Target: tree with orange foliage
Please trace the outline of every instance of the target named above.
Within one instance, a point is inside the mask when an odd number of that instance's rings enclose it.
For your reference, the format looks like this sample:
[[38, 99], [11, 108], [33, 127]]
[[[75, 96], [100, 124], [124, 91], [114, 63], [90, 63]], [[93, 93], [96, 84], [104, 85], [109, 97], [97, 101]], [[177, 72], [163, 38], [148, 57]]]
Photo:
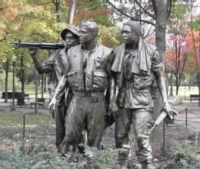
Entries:
[[[189, 29], [187, 29], [183, 34], [185, 35], [180, 37], [176, 35], [172, 36], [170, 40], [171, 44], [171, 48], [168, 49], [166, 53], [165, 60], [167, 65], [168, 71], [173, 72], [175, 77], [176, 93], [177, 94], [178, 94], [179, 86], [181, 85], [181, 81], [183, 76], [183, 73], [188, 73], [192, 74], [196, 72], [198, 67], [199, 61], [199, 34], [198, 32], [193, 30], [193, 32], [194, 40], [192, 37], [192, 31]], [[195, 49], [194, 47], [195, 45]]]
[[[178, 35], [173, 35], [170, 40], [171, 46], [171, 48], [167, 50], [165, 60], [167, 67], [168, 71], [169, 69], [171, 73], [173, 72], [175, 77], [176, 93], [177, 95], [178, 93], [180, 84], [181, 86], [182, 75], [183, 77], [183, 72], [186, 60], [185, 49], [185, 41], [183, 36], [179, 34], [180, 35], [176, 34]], [[173, 93], [172, 91], [171, 94]]]
[[[185, 34], [185, 40], [186, 44], [185, 46], [187, 50], [186, 51], [187, 56], [188, 54], [187, 61], [185, 67], [185, 72], [192, 73], [193, 73], [198, 70], [197, 69], [197, 68], [200, 62], [199, 61], [199, 32], [194, 30], [193, 29], [193, 33], [191, 30], [187, 30]], [[194, 36], [194, 40], [193, 38]]]

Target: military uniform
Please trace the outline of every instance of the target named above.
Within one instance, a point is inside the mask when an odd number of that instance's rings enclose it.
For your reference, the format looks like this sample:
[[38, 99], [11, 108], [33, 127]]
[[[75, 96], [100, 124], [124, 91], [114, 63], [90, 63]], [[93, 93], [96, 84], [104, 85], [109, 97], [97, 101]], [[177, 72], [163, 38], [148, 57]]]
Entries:
[[[58, 50], [50, 55], [50, 56], [47, 60], [42, 63], [40, 63], [36, 56], [38, 50], [34, 49], [30, 49], [30, 53], [34, 62], [35, 66], [39, 73], [49, 73], [48, 86], [50, 101], [52, 101], [52, 99], [59, 81], [60, 81], [66, 70], [65, 69], [67, 62], [66, 55], [66, 51], [72, 46], [79, 44], [79, 29], [72, 25], [69, 25], [67, 28], [63, 29], [60, 35], [63, 41], [65, 48], [63, 49]], [[68, 103], [70, 100], [70, 90], [66, 89], [61, 92], [57, 98], [57, 103], [59, 103], [55, 106], [55, 110], [53, 110], [52, 115], [55, 115], [56, 127], [56, 145], [59, 152], [59, 146], [62, 141], [64, 137], [65, 132], [65, 128], [64, 123], [65, 115]], [[50, 111], [52, 110], [51, 108]]]
[[[62, 76], [64, 75], [66, 62], [66, 54], [65, 50], [67, 49], [60, 49], [62, 50], [58, 50], [52, 54], [51, 54], [49, 58], [41, 64], [41, 67], [40, 72], [48, 73], [49, 75], [48, 87], [50, 98], [51, 99], [54, 94], [54, 93], [59, 81], [60, 81]], [[57, 104], [55, 112], [56, 128], [56, 146], [58, 147], [61, 143], [64, 137], [65, 131], [64, 121], [66, 113], [66, 106], [65, 102], [67, 101], [67, 98], [65, 98], [65, 92], [69, 92], [67, 90], [66, 91], [62, 93], [59, 97], [58, 106]]]
[[151, 86], [154, 78], [154, 74], [158, 71], [159, 64], [158, 55], [154, 47], [144, 42], [143, 39], [139, 39], [139, 48], [135, 50], [128, 50], [124, 44], [115, 49], [113, 53], [114, 57], [114, 61], [112, 66], [112, 70], [115, 76], [115, 80], [119, 89], [117, 100], [117, 104], [119, 108], [118, 115], [116, 119], [115, 137], [116, 143], [116, 147], [121, 148], [123, 145], [123, 139], [128, 137], [128, 132], [133, 130], [134, 133], [136, 138], [136, 144], [137, 148], [136, 153], [139, 163], [151, 163], [152, 159], [152, 151], [151, 146], [149, 142], [149, 137], [148, 132], [152, 125], [153, 100], [151, 94]]
[[66, 76], [67, 82], [67, 88], [70, 88], [72, 92], [72, 98], [67, 111], [67, 115], [65, 119], [65, 126], [67, 129], [65, 132], [65, 137], [63, 143], [64, 146], [72, 145], [76, 145], [80, 143], [82, 130], [86, 129], [88, 137], [88, 145], [91, 146], [99, 147], [101, 139], [103, 134], [104, 128], [104, 116], [106, 113], [106, 109], [105, 94], [107, 90], [109, 83], [109, 76], [107, 64], [107, 60], [110, 53], [111, 49], [97, 43], [96, 48], [89, 50], [84, 50], [81, 45], [73, 47], [69, 49], [67, 55], [68, 63]]
[[65, 66], [66, 60], [65, 55], [66, 57], [65, 50], [66, 49], [60, 49], [62, 50], [58, 50], [52, 54], [50, 56], [46, 61], [42, 62], [41, 67], [41, 72], [48, 73], [49, 73], [48, 88], [50, 96], [50, 100], [54, 94], [55, 90], [56, 87], [58, 83], [65, 71]]

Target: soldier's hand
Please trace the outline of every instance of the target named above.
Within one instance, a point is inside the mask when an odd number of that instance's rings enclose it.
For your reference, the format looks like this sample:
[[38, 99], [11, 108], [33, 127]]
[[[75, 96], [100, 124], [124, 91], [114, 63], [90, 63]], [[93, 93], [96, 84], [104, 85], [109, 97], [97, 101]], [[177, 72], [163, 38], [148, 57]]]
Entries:
[[172, 108], [170, 104], [169, 103], [165, 103], [163, 109], [168, 113], [168, 117], [172, 120], [174, 119], [174, 115], [175, 117], [178, 113], [173, 109]]
[[56, 100], [57, 99], [53, 98], [52, 99], [50, 102], [48, 107], [51, 113], [53, 118], [54, 118], [55, 114], [54, 114], [56, 106]]
[[114, 113], [114, 114], [116, 117], [119, 109], [117, 104], [115, 103], [117, 102], [111, 102], [109, 106], [109, 111], [113, 113]]
[[29, 52], [31, 56], [36, 56], [37, 52], [38, 54], [38, 49], [36, 48], [29, 48]]

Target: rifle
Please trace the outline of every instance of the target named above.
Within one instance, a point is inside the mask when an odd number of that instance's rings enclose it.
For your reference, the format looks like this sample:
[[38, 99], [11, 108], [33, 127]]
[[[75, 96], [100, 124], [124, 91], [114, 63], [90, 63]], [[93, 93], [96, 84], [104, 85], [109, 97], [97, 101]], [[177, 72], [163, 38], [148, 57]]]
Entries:
[[177, 115], [177, 112], [173, 110], [172, 111], [169, 115], [168, 113], [165, 109], [162, 109], [160, 114], [155, 121], [152, 127], [149, 132], [149, 136], [154, 129], [155, 128], [165, 119], [167, 118], [171, 124], [174, 120], [174, 116]]
[[51, 50], [49, 49], [55, 50], [64, 48], [64, 44], [62, 43], [42, 43], [38, 42], [40, 43], [36, 42], [23, 42], [19, 40], [19, 41], [9, 43], [15, 45], [15, 48], [38, 48], [43, 49], [47, 49]]

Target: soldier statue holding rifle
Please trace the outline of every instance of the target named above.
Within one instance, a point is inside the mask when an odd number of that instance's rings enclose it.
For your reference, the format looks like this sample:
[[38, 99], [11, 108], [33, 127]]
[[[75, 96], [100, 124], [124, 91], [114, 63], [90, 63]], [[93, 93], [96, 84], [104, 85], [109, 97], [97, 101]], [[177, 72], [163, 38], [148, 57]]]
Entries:
[[[48, 73], [49, 75], [49, 82], [48, 86], [50, 95], [50, 99], [54, 95], [55, 89], [63, 74], [65, 73], [67, 61], [66, 54], [69, 48], [71, 47], [79, 44], [79, 31], [77, 27], [70, 25], [60, 33], [62, 39], [64, 43], [64, 48], [59, 50], [58, 50], [51, 55], [50, 56], [47, 60], [42, 63], [38, 60], [37, 53], [37, 48], [30, 48], [30, 53], [34, 62], [35, 66], [39, 73]], [[56, 145], [59, 153], [60, 149], [60, 145], [63, 140], [65, 133], [65, 128], [64, 121], [66, 113], [67, 105], [70, 100], [70, 95], [69, 90], [65, 90], [67, 91], [62, 91], [62, 92], [59, 97], [59, 100], [54, 113], [54, 111], [52, 111], [53, 115], [53, 117], [55, 113], [56, 127]], [[45, 47], [47, 46], [42, 46]]]

